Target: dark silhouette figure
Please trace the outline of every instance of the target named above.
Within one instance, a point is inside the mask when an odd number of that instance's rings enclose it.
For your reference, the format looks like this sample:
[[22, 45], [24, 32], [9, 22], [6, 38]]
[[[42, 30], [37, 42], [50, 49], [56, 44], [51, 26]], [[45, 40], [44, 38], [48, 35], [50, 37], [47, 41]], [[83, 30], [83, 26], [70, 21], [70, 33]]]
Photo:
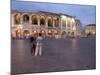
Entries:
[[36, 45], [36, 37], [32, 36], [30, 36], [30, 40], [31, 46], [31, 54], [35, 53]]

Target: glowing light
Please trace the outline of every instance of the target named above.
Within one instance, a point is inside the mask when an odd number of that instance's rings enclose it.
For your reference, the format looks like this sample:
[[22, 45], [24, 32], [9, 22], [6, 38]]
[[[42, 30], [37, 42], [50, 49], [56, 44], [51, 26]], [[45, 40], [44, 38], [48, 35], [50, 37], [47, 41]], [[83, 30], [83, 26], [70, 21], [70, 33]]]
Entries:
[[66, 16], [62, 15], [61, 17], [62, 19], [66, 19]]
[[91, 32], [94, 34], [95, 34], [95, 32]]
[[43, 34], [45, 31], [42, 31]]
[[70, 19], [73, 21], [71, 22], [75, 22], [74, 18]]
[[33, 32], [36, 33], [36, 31]]
[[49, 33], [51, 33], [51, 30], [49, 30]]

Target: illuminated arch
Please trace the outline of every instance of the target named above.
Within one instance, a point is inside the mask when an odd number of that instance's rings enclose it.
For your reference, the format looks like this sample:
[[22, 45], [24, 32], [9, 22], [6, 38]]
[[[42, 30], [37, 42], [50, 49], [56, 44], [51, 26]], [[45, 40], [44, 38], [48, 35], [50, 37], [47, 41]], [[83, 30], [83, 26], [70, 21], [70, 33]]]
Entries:
[[59, 27], [59, 18], [54, 18], [55, 27]]
[[16, 35], [16, 37], [21, 37], [21, 30], [19, 29], [15, 31]]
[[29, 21], [29, 15], [25, 14], [23, 16], [23, 22], [28, 23]]
[[20, 24], [21, 20], [20, 22], [21, 18], [21, 15], [18, 13], [14, 15], [14, 24]]
[[42, 16], [40, 18], [40, 25], [45, 25], [45, 18], [46, 17]]
[[63, 30], [62, 35], [66, 35], [67, 34], [65, 30], [64, 32]]
[[24, 30], [23, 32], [23, 36], [26, 37], [28, 37], [30, 33], [28, 30]]
[[38, 20], [36, 15], [32, 15], [31, 20], [32, 20], [32, 24], [38, 25]]
[[53, 27], [53, 22], [52, 17], [48, 17], [48, 25], [49, 27]]

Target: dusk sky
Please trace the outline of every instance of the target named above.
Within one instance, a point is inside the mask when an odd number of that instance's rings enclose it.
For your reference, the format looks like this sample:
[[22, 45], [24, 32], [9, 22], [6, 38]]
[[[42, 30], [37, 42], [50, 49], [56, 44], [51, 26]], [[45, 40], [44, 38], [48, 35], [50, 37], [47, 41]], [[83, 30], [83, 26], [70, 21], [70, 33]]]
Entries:
[[73, 4], [75, 5], [67, 4], [62, 4], [50, 3], [36, 2], [24, 1], [20, 1], [12, 0], [12, 5], [11, 9], [13, 10], [28, 11], [34, 11], [32, 12], [37, 11], [44, 11], [58, 13], [68, 14], [69, 15], [74, 16], [81, 21], [82, 25], [84, 26], [88, 24], [96, 24], [96, 6], [86, 5], [77, 5]]

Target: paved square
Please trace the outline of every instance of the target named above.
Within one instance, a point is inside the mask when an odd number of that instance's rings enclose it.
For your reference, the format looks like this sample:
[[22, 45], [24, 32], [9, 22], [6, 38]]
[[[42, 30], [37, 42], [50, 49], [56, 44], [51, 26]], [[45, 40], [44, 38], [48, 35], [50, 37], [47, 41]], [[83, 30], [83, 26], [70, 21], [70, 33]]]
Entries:
[[80, 70], [95, 69], [96, 67], [95, 63], [96, 53], [96, 44], [95, 46], [96, 39], [93, 37], [88, 37], [86, 38], [79, 38], [75, 39], [73, 38], [69, 38], [63, 39], [65, 38], [59, 39], [52, 39], [48, 38], [43, 40], [43, 55], [41, 56], [37, 56], [31, 55], [30, 50], [30, 44], [29, 40], [25, 40], [19, 39], [21, 40], [16, 39], [12, 39], [11, 44], [11, 71], [13, 75], [16, 74], [33, 73], [44, 72], [48, 72], [63, 71], [76, 70]]

